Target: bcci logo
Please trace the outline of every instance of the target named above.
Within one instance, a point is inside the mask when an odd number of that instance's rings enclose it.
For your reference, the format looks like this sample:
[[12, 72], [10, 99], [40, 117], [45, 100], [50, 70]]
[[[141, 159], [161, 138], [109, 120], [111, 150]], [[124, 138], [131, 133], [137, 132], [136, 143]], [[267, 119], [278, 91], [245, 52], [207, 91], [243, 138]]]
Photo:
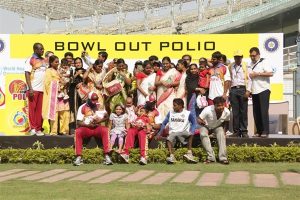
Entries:
[[4, 50], [5, 46], [4, 42], [0, 37], [0, 53]]
[[14, 115], [13, 120], [14, 124], [17, 126], [22, 126], [27, 122], [27, 118], [25, 114], [26, 113], [24, 113], [20, 111], [16, 111], [18, 112]]
[[276, 38], [272, 37], [270, 38], [269, 38], [265, 41], [264, 46], [267, 51], [271, 52], [271, 53], [276, 51], [277, 50], [279, 46], [279, 42]]

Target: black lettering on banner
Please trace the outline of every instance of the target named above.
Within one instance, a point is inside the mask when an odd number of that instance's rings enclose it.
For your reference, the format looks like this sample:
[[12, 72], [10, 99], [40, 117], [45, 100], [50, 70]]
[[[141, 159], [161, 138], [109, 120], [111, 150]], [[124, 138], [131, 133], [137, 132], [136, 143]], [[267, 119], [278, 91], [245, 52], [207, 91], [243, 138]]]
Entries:
[[105, 48], [101, 49], [100, 44], [102, 43], [99, 42], [97, 43], [98, 51], [106, 51], [106, 49]]
[[169, 47], [169, 42], [160, 42], [160, 50], [161, 52], [163, 48]]
[[[125, 51], [126, 47], [126, 46], [125, 42], [115, 42], [115, 51]], [[119, 47], [120, 46], [122, 47]]]
[[[190, 48], [190, 44], [191, 43], [187, 42], [187, 51], [195, 51], [195, 48]], [[199, 42], [198, 41], [198, 43], [199, 43]]]
[[64, 42], [55, 42], [55, 51], [64, 51]]
[[151, 42], [141, 42], [141, 44], [145, 44], [145, 51], [148, 51], [148, 44], [151, 44]]
[[[68, 42], [68, 50], [71, 51], [78, 51], [78, 42]], [[73, 44], [75, 47], [72, 48]]]
[[[175, 51], [182, 51], [183, 50], [183, 46], [182, 42], [172, 42], [172, 50]], [[179, 48], [176, 48], [176, 44], [179, 44]]]
[[215, 42], [213, 41], [208, 41], [204, 43], [204, 49], [207, 50], [215, 50]]
[[129, 47], [130, 51], [139, 51], [139, 42], [136, 42], [136, 48], [133, 48], [133, 42], [129, 42]]
[[86, 51], [88, 47], [90, 51], [92, 51], [95, 43], [94, 41], [91, 46], [90, 42], [87, 42], [86, 44], [83, 42], [81, 42], [82, 47], [84, 51]]

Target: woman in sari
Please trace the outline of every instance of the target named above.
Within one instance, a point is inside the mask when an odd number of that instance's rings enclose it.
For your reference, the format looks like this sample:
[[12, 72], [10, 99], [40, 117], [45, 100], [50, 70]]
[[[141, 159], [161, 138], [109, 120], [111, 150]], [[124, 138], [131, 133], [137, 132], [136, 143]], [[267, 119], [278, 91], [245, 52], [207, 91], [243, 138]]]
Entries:
[[86, 70], [83, 67], [83, 63], [81, 58], [78, 57], [74, 59], [75, 68], [73, 78], [73, 80], [70, 85], [69, 91], [69, 95], [70, 99], [69, 98], [70, 106], [70, 112], [71, 116], [70, 121], [71, 134], [73, 134], [76, 128], [76, 118], [78, 109], [83, 103], [83, 101], [78, 94], [76, 90], [76, 87], [78, 84], [83, 82], [83, 76]]
[[149, 97], [152, 96], [155, 98], [156, 98], [155, 89], [156, 89], [155, 84], [156, 73], [153, 72], [153, 68], [151, 65], [150, 61], [146, 60], [143, 64], [143, 72], [139, 72], [136, 74], [137, 82], [137, 98], [138, 98], [137, 102], [137, 106], [141, 105], [145, 105], [146, 101], [149, 101]]
[[93, 65], [94, 66], [89, 67], [86, 71], [83, 76], [83, 80], [84, 82], [87, 86], [90, 92], [92, 91], [96, 93], [98, 96], [98, 101], [102, 110], [104, 107], [103, 87], [102, 81], [105, 76], [106, 73], [104, 69], [103, 68], [103, 62], [97, 59]]
[[165, 118], [168, 112], [173, 109], [173, 100], [175, 97], [175, 87], [178, 87], [181, 76], [181, 75], [175, 68], [171, 68], [171, 61], [169, 57], [164, 57], [162, 60], [163, 68], [157, 72], [156, 76], [155, 85], [157, 88], [157, 107], [160, 114], [162, 118]]
[[42, 111], [42, 116], [44, 120], [50, 120], [50, 135], [57, 135], [58, 125], [58, 118], [60, 118], [60, 128], [59, 132], [61, 133], [65, 133], [65, 134], [69, 132], [69, 103], [67, 102], [62, 106], [60, 105], [58, 97], [58, 93], [60, 89], [60, 81], [64, 81], [60, 78], [60, 76], [58, 72], [59, 60], [57, 56], [53, 55], [54, 56], [49, 57], [49, 67], [46, 71], [46, 73], [44, 83], [44, 91]]
[[186, 72], [188, 65], [186, 61], [182, 59], [179, 59], [177, 65], [177, 69], [181, 75], [181, 76], [178, 88], [176, 88], [176, 98], [178, 98], [183, 99], [184, 103], [184, 108], [187, 108], [186, 99], [187, 94], [186, 89], [186, 76], [187, 76]]
[[[108, 88], [104, 89], [106, 90], [105, 92], [108, 97], [106, 100], [106, 105], [108, 105], [107, 110], [109, 113], [114, 110], [114, 107], [118, 104], [125, 105], [125, 101], [128, 95], [126, 92], [126, 85], [130, 85], [131, 83], [130, 73], [126, 72], [126, 67], [124, 59], [121, 58], [117, 60], [117, 67], [110, 70], [104, 78], [103, 80], [103, 84], [105, 84], [105, 87], [108, 87], [109, 83], [113, 82], [112, 81], [116, 80], [115, 84], [117, 84], [109, 88], [120, 88], [111, 92], [114, 92], [112, 93], [108, 92]], [[119, 83], [121, 87], [117, 86]]]

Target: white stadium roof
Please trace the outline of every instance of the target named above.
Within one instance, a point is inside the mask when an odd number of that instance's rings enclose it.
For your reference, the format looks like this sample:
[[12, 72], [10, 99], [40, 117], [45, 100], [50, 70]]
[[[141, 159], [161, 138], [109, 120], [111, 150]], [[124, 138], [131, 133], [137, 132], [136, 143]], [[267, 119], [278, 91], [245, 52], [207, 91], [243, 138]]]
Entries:
[[95, 11], [99, 15], [104, 15], [118, 13], [122, 8], [122, 12], [127, 12], [140, 11], [146, 8], [150, 9], [163, 7], [165, 6], [169, 6], [173, 3], [177, 4], [195, 1], [196, 0], [129, 0], [42, 0], [0, 0], [0, 7], [4, 9], [38, 18], [45, 19], [46, 15], [52, 20], [56, 20], [69, 19], [71, 14], [75, 18], [89, 17], [95, 14]]

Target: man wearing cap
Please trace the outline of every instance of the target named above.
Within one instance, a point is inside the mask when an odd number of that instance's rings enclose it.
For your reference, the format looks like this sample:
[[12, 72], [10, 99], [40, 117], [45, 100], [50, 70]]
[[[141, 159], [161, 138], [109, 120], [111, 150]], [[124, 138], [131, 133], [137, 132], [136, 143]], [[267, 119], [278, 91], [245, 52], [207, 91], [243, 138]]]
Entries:
[[82, 147], [83, 139], [93, 137], [101, 138], [104, 152], [105, 156], [104, 160], [104, 164], [109, 165], [113, 164], [109, 156], [110, 149], [109, 144], [109, 136], [108, 129], [100, 124], [108, 119], [107, 111], [99, 109], [101, 107], [98, 101], [98, 95], [94, 92], [90, 92], [88, 96], [87, 102], [79, 107], [77, 115], [77, 121], [78, 127], [75, 132], [75, 151], [77, 157], [73, 164], [76, 166], [83, 164], [82, 155]]
[[248, 97], [250, 96], [251, 86], [251, 80], [249, 76], [247, 65], [244, 61], [242, 63], [243, 55], [242, 51], [238, 50], [234, 52], [234, 63], [229, 64], [228, 68], [230, 72], [231, 80], [231, 86], [230, 90], [229, 97], [232, 108], [233, 120], [233, 133], [232, 137], [243, 137], [248, 138], [248, 133], [247, 129], [248, 123]]

